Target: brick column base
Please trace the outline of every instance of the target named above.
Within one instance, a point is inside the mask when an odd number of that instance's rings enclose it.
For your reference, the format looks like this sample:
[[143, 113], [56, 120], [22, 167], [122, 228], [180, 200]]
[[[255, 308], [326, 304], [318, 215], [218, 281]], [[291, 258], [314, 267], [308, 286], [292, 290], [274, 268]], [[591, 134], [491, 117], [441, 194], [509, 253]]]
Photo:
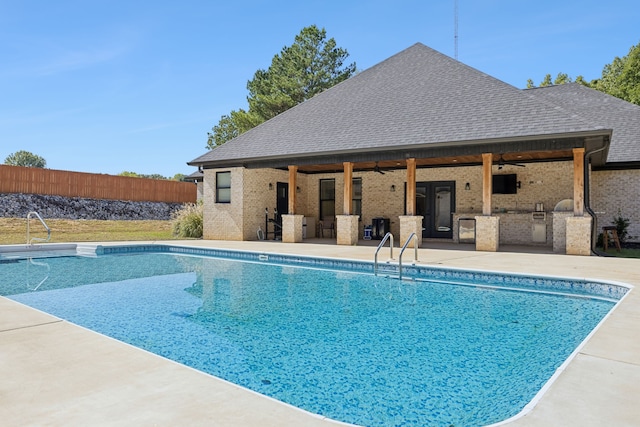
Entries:
[[499, 227], [500, 218], [496, 216], [475, 216], [476, 224], [476, 251], [482, 251], [497, 252], [499, 248], [499, 233], [500, 225]]
[[282, 216], [282, 241], [286, 243], [298, 243], [303, 241], [302, 235], [303, 227], [303, 215], [294, 215], [286, 214]]
[[591, 226], [592, 218], [589, 216], [584, 216], [582, 217], [570, 217], [566, 218], [566, 254], [571, 255], [582, 255], [587, 256], [591, 255]]
[[[407, 240], [412, 233], [416, 233], [419, 248], [422, 244], [422, 226], [423, 216], [400, 216], [400, 238], [399, 245], [402, 246]], [[415, 240], [413, 237], [407, 247], [413, 249]]]
[[359, 215], [337, 215], [336, 231], [337, 241], [337, 245], [356, 245], [358, 241], [358, 223]]

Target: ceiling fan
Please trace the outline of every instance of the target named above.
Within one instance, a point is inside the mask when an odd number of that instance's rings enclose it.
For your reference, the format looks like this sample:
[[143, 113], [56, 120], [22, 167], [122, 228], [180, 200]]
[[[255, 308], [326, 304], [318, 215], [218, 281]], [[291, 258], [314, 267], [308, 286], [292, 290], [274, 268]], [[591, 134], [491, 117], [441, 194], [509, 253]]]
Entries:
[[513, 162], [505, 161], [502, 154], [500, 154], [500, 156], [498, 160], [498, 169], [500, 170], [506, 165], [522, 167], [526, 167], [526, 165]]
[[375, 167], [374, 165], [373, 171], [379, 173], [383, 175], [385, 174], [385, 171], [382, 170], [378, 164], [378, 162], [375, 162]]

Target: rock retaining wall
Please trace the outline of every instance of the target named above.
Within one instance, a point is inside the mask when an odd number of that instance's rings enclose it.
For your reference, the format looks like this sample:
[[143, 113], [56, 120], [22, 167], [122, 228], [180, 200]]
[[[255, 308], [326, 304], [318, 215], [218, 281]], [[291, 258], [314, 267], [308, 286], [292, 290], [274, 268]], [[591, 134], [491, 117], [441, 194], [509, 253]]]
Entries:
[[0, 194], [0, 217], [23, 218], [31, 211], [37, 211], [43, 218], [68, 219], [119, 220], [170, 220], [173, 212], [182, 209], [183, 203], [143, 202], [73, 198], [68, 198], [59, 196], [12, 193], [10, 194]]

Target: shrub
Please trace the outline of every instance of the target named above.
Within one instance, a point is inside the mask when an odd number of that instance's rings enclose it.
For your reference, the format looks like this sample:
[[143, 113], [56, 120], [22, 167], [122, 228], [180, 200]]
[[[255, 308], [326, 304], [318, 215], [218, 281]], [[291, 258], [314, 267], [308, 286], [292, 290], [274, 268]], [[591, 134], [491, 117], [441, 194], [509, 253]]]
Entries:
[[622, 212], [618, 211], [618, 216], [613, 219], [613, 225], [615, 225], [619, 239], [621, 244], [625, 242], [628, 236], [628, 228], [630, 224], [629, 218], [623, 218], [621, 213]]
[[196, 203], [198, 204], [185, 204], [183, 208], [175, 212], [172, 217], [172, 226], [173, 234], [178, 237], [191, 238], [202, 238], [203, 234], [203, 206], [201, 202]]

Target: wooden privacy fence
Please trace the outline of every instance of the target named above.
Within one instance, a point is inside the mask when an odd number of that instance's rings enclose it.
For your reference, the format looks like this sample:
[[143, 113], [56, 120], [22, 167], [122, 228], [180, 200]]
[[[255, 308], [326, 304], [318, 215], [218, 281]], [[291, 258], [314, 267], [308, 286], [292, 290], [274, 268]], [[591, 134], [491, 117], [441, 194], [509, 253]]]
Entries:
[[18, 193], [63, 196], [96, 199], [142, 201], [177, 203], [196, 203], [197, 189], [193, 183], [185, 182], [86, 173], [37, 168], [0, 165], [0, 193]]

